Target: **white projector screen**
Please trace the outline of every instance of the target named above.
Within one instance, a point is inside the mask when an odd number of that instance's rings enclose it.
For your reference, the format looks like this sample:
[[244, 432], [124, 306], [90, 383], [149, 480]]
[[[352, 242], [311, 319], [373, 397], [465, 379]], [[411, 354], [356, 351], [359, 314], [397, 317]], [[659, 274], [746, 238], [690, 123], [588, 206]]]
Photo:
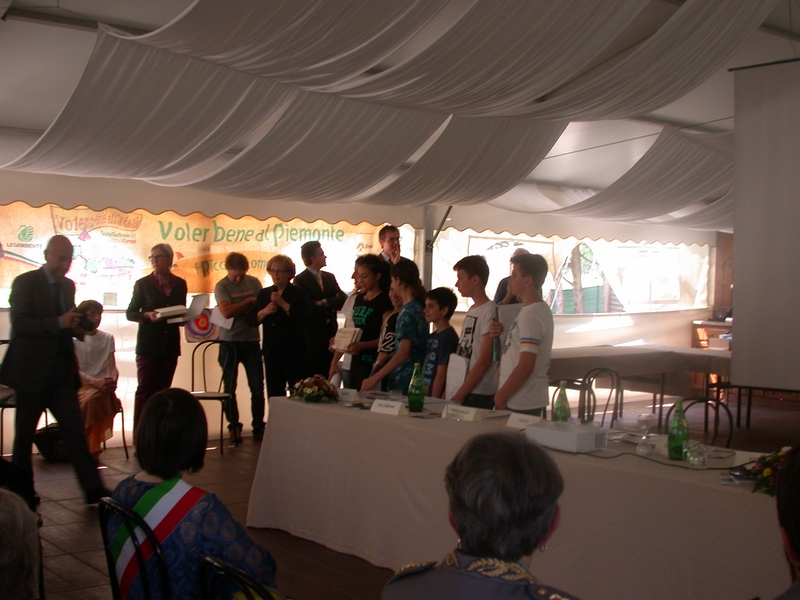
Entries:
[[735, 185], [732, 381], [738, 385], [800, 391], [800, 328], [798, 324], [800, 301], [800, 62], [794, 61], [742, 69], [735, 73]]

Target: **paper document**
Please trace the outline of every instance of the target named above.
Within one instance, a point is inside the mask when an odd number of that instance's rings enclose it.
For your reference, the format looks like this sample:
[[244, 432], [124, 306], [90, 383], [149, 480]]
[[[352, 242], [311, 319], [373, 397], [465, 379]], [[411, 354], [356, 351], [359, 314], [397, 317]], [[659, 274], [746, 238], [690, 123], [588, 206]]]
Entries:
[[337, 332], [334, 339], [333, 346], [334, 351], [344, 353], [349, 345], [360, 340], [362, 332], [360, 328], [355, 327], [351, 328], [344, 327], [337, 330]]
[[447, 371], [445, 398], [448, 400], [452, 398], [464, 382], [467, 374], [468, 362], [467, 358], [458, 355], [454, 353], [450, 355]]
[[171, 324], [178, 323], [184, 323], [193, 320], [199, 316], [208, 302], [209, 294], [197, 294], [192, 299], [192, 301], [187, 311], [181, 316], [170, 318], [166, 321]]
[[228, 318], [224, 317], [221, 311], [217, 305], [212, 311], [210, 319], [211, 323], [217, 325], [222, 328], [229, 329], [232, 327], [233, 322], [234, 318]]

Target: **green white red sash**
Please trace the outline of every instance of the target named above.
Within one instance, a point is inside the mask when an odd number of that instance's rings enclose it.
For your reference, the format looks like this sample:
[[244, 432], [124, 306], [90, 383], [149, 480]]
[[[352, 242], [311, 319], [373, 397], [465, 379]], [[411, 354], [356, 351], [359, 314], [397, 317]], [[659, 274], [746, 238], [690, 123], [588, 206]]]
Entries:
[[[153, 531], [158, 540], [161, 544], [181, 522], [197, 502], [207, 492], [192, 486], [177, 477], [161, 483], [143, 495], [132, 510], [140, 515]], [[136, 558], [134, 546], [126, 527], [122, 525], [113, 541], [111, 550], [114, 558], [116, 574], [122, 598], [126, 598], [132, 582], [139, 572], [139, 564]], [[135, 534], [140, 543], [142, 554], [146, 561], [153, 553], [154, 549], [142, 531], [137, 527]]]

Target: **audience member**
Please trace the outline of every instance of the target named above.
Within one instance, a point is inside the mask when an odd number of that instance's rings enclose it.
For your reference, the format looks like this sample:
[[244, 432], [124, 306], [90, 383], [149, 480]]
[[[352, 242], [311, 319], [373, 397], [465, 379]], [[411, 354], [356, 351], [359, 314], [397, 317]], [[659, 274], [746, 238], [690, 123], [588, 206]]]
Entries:
[[[501, 304], [505, 305], [510, 304], [517, 304], [521, 302], [517, 297], [509, 292], [508, 286], [510, 277], [505, 277], [499, 282], [493, 301], [497, 304]], [[512, 253], [512, 257], [521, 255], [529, 254], [529, 251], [524, 248], [518, 248]]]
[[492, 345], [493, 341], [488, 331], [494, 318], [496, 305], [490, 301], [485, 291], [489, 275], [489, 268], [483, 256], [473, 255], [460, 259], [453, 268], [457, 273], [456, 287], [462, 296], [473, 300], [473, 304], [465, 315], [456, 353], [467, 361], [467, 373], [463, 383], [450, 400], [467, 406], [488, 409], [494, 408], [494, 395], [497, 384], [496, 375], [498, 366], [493, 361]]
[[[372, 369], [371, 375], [375, 374], [394, 356], [395, 350], [395, 340], [397, 316], [403, 304], [403, 300], [391, 287], [388, 293], [393, 306], [393, 310], [384, 314], [383, 319], [383, 324], [380, 332], [377, 357]], [[388, 377], [384, 377], [380, 382], [382, 391], [387, 391], [388, 387]]]
[[398, 314], [395, 331], [395, 352], [391, 359], [376, 373], [362, 383], [361, 391], [367, 391], [373, 388], [385, 377], [389, 377], [388, 390], [401, 390], [407, 392], [415, 363], [423, 363], [428, 331], [428, 326], [425, 320], [423, 309], [425, 290], [419, 278], [419, 269], [413, 261], [402, 259], [391, 267], [391, 287], [403, 301], [403, 305]]
[[443, 398], [445, 393], [448, 362], [451, 354], [456, 352], [458, 341], [458, 336], [449, 321], [455, 310], [458, 300], [454, 293], [449, 288], [439, 287], [428, 292], [425, 299], [424, 314], [427, 322], [433, 324], [435, 330], [428, 338], [425, 357], [423, 367], [423, 384], [426, 395], [436, 398]]
[[247, 317], [247, 322], [252, 328], [262, 324], [262, 355], [264, 359], [268, 396], [286, 396], [286, 388], [309, 375], [307, 331], [311, 314], [310, 302], [305, 291], [289, 282], [295, 275], [295, 265], [289, 257], [279, 254], [270, 258], [267, 264], [267, 270], [273, 281], [273, 285], [259, 292], [254, 307]]
[[262, 286], [258, 279], [247, 274], [249, 267], [248, 259], [241, 253], [234, 252], [227, 255], [225, 261], [226, 276], [217, 283], [214, 290], [217, 306], [223, 317], [233, 320], [230, 328], [220, 328], [218, 340], [228, 342], [219, 346], [219, 362], [223, 370], [223, 380], [224, 392], [232, 394], [225, 404], [225, 411], [231, 440], [236, 444], [241, 443], [242, 425], [239, 420], [239, 414], [236, 393], [240, 363], [244, 366], [251, 397], [251, 406], [253, 437], [256, 441], [263, 439], [265, 407], [264, 386], [264, 373], [259, 343], [259, 333], [257, 329], [249, 326], [246, 321], [248, 313], [252, 310]]
[[[246, 572], [265, 585], [275, 587], [276, 565], [268, 552], [252, 541], [216, 495], [190, 485], [181, 476], [199, 472], [203, 467], [207, 441], [207, 420], [199, 401], [185, 390], [172, 388], [157, 393], [146, 404], [136, 436], [138, 459], [142, 471], [121, 481], [113, 492], [112, 499], [142, 515], [159, 540], [168, 564], [173, 598], [200, 598], [200, 563], [208, 556], [219, 558]], [[108, 522], [108, 537], [117, 557], [117, 572], [123, 572], [129, 560], [134, 571], [133, 578], [125, 578], [121, 583], [122, 597], [139, 598], [143, 597], [142, 582], [135, 555], [125, 551], [127, 532], [116, 515], [111, 515]], [[151, 555], [145, 565], [151, 581], [157, 581], [155, 557]]]
[[98, 301], [88, 300], [83, 302], [77, 307], [94, 326], [93, 330], [87, 332], [82, 340], [73, 340], [80, 378], [82, 384], [78, 391], [78, 397], [83, 418], [87, 443], [90, 451], [96, 460], [102, 451], [102, 443], [111, 438], [115, 416], [120, 411], [120, 403], [115, 393], [119, 376], [115, 361], [115, 340], [111, 334], [98, 330], [101, 323], [103, 307]]
[[459, 538], [459, 546], [441, 562], [410, 566], [397, 573], [387, 584], [381, 596], [382, 600], [460, 598], [532, 598], [574, 600], [570, 595], [539, 582], [520, 561], [539, 548], [544, 552], [546, 543], [555, 532], [560, 522], [559, 498], [563, 490], [563, 480], [555, 463], [546, 451], [520, 434], [508, 433], [490, 433], [471, 438], [446, 469], [445, 485], [449, 500], [449, 518]]
[[311, 301], [311, 318], [309, 330], [309, 344], [310, 352], [309, 363], [310, 373], [328, 375], [333, 355], [329, 347], [331, 338], [335, 336], [338, 327], [336, 313], [344, 304], [346, 296], [339, 286], [334, 275], [321, 270], [327, 263], [327, 258], [319, 241], [305, 242], [301, 248], [301, 257], [307, 268], [295, 277], [293, 284], [306, 291]]
[[13, 462], [33, 481], [31, 450], [35, 430], [42, 412], [48, 408], [58, 422], [62, 439], [66, 446], [88, 504], [95, 503], [107, 493], [98, 474], [97, 465], [87, 446], [77, 393], [80, 383], [72, 340], [73, 336], [81, 337], [85, 331], [79, 327], [81, 316], [74, 304], [75, 284], [65, 276], [71, 265], [73, 257], [73, 245], [66, 236], [57, 235], [50, 239], [44, 252], [45, 262], [41, 268], [20, 275], [14, 279], [9, 300], [10, 308], [11, 340], [0, 370], [0, 382], [16, 391], [17, 400]]
[[0, 562], [0, 598], [19, 600], [32, 600], [38, 597], [38, 578], [40, 555], [37, 516], [32, 512], [23, 499], [11, 491], [0, 488]]
[[[522, 299], [523, 306], [510, 328], [500, 366], [499, 386], [494, 399], [496, 408], [529, 414], [541, 415], [549, 400], [547, 372], [549, 368], [554, 330], [553, 318], [549, 307], [541, 298], [541, 288], [548, 271], [547, 261], [540, 255], [523, 254], [512, 258], [512, 273], [509, 285], [509, 292]], [[490, 336], [497, 337], [503, 332], [503, 326], [496, 321], [491, 325]]]
[[777, 510], [781, 536], [786, 557], [790, 567], [792, 584], [790, 588], [775, 600], [800, 600], [800, 582], [798, 578], [800, 571], [800, 445], [791, 450], [786, 456], [778, 477], [777, 492]]
[[180, 336], [180, 324], [169, 324], [165, 318], [159, 318], [156, 309], [186, 304], [187, 290], [187, 282], [171, 273], [174, 254], [172, 248], [167, 244], [161, 243], [152, 247], [149, 259], [153, 267], [153, 273], [136, 281], [132, 297], [126, 313], [127, 319], [139, 323], [136, 346], [136, 359], [138, 386], [135, 393], [134, 416], [134, 432], [136, 431], [141, 413], [148, 399], [157, 392], [170, 387], [181, 351]]
[[[376, 255], [367, 254], [357, 257], [355, 264], [357, 284], [359, 291], [353, 304], [353, 325], [362, 331], [360, 340], [351, 344], [345, 351], [352, 356], [350, 368], [350, 384], [353, 389], [361, 389], [362, 382], [369, 376], [377, 356], [377, 350], [383, 315], [391, 310], [392, 306], [387, 293], [383, 292], [380, 286], [382, 263]], [[339, 373], [339, 361], [341, 354], [337, 352], [332, 362], [330, 376]]]

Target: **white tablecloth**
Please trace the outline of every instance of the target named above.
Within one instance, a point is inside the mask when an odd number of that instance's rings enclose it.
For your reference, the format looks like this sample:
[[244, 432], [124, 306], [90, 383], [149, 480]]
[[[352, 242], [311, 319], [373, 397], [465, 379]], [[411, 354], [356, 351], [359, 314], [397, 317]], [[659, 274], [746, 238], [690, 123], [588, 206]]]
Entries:
[[[549, 543], [547, 552], [534, 555], [531, 569], [538, 578], [585, 599], [723, 599], [772, 598], [789, 585], [788, 568], [782, 553], [773, 499], [741, 487], [719, 485], [720, 471], [696, 471], [662, 465], [630, 455], [604, 460], [593, 456], [552, 453], [565, 478], [561, 527]], [[274, 527], [365, 559], [374, 564], [394, 568], [413, 562], [442, 559], [457, 543], [447, 520], [447, 502], [443, 481], [444, 469], [466, 440], [480, 432], [506, 429], [503, 422], [487, 421], [475, 423], [387, 416], [330, 405], [308, 405], [292, 399], [271, 398], [269, 419], [251, 494], [247, 524], [256, 527]]]

